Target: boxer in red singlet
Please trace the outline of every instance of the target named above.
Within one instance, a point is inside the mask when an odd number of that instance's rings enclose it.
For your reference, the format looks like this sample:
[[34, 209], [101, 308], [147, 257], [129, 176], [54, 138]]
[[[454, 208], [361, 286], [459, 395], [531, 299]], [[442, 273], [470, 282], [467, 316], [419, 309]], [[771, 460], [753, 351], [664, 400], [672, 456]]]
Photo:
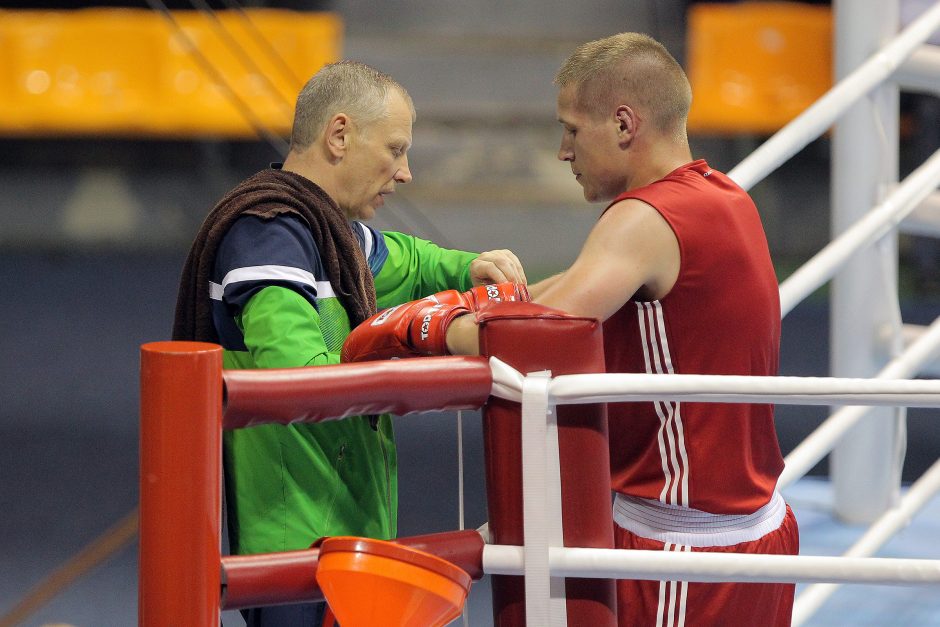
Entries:
[[[682, 69], [661, 44], [642, 34], [624, 33], [579, 46], [558, 72], [557, 118], [564, 128], [558, 158], [568, 162], [588, 201], [608, 203], [571, 268], [528, 288], [535, 302], [603, 321], [607, 372], [628, 372], [776, 376], [781, 325], [778, 286], [757, 208], [746, 192], [703, 160], [693, 160], [685, 131], [692, 90]], [[659, 402], [610, 404], [609, 415], [616, 546], [627, 549], [780, 554], [798, 554], [797, 521], [775, 488], [783, 466], [770, 405]], [[793, 584], [696, 583], [623, 580], [618, 583], [618, 617], [621, 626], [789, 626], [794, 592]], [[430, 321], [452, 354], [474, 354], [479, 350], [474, 316], [447, 307], [412, 313]]]

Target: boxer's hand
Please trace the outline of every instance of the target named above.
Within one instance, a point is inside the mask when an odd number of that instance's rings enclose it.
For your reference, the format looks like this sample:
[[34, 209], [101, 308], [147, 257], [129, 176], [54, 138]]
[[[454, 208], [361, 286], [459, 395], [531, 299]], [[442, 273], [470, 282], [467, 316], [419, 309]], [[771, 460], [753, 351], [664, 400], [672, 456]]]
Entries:
[[492, 283], [498, 283], [511, 282], [523, 284], [527, 282], [522, 264], [513, 252], [509, 250], [495, 250], [482, 253], [470, 263], [470, 276], [472, 283], [476, 286]]
[[481, 285], [461, 294], [455, 290], [449, 290], [415, 301], [390, 308], [369, 318], [351, 332], [344, 343], [341, 353], [341, 362], [349, 362], [426, 355], [447, 355], [447, 330], [453, 320], [464, 314], [476, 311], [489, 302], [531, 301], [525, 285], [508, 282], [495, 284]]
[[472, 311], [477, 311], [485, 304], [489, 302], [509, 302], [516, 301], [527, 302], [531, 301], [527, 288], [524, 284], [509, 282], [482, 285], [475, 287], [461, 295], [467, 307]]
[[357, 326], [346, 339], [341, 351], [341, 362], [351, 362], [426, 355], [447, 355], [446, 330], [455, 318], [471, 312], [463, 296], [455, 290], [449, 290], [432, 296], [393, 307], [378, 313]]

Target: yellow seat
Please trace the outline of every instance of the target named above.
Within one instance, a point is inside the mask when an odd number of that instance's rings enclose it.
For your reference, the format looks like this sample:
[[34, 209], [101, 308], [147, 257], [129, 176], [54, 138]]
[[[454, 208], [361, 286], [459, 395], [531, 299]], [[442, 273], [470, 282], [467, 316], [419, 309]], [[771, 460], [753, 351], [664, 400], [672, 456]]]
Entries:
[[104, 8], [67, 11], [0, 11], [0, 133], [26, 135], [220, 136], [227, 137], [254, 137], [256, 132], [221, 84], [226, 84], [250, 110], [255, 123], [275, 134], [286, 135], [291, 125], [293, 102], [304, 81], [325, 63], [339, 59], [343, 22], [334, 14], [265, 9], [216, 13], [221, 25], [197, 11], [174, 12], [175, 19], [190, 41], [197, 46], [203, 62], [198, 62], [177, 30], [158, 13], [149, 10]]
[[693, 101], [689, 119], [689, 132], [728, 134], [742, 133], [769, 134], [781, 128], [826, 92], [832, 86], [832, 17], [830, 8], [794, 2], [767, 2], [751, 1], [725, 4], [694, 4], [689, 8], [687, 39], [687, 71], [693, 90]]
[[[173, 14], [186, 37], [168, 26], [165, 30], [167, 55], [161, 79], [167, 127], [186, 134], [200, 133], [247, 137], [254, 135], [251, 123], [239, 109], [229, 90], [251, 111], [251, 115], [272, 132], [285, 135], [290, 131], [295, 97], [305, 81], [323, 65], [339, 58], [342, 24], [336, 15], [328, 13], [298, 13], [274, 10], [253, 10], [250, 24], [237, 12], [217, 12], [218, 23], [201, 12], [183, 11]], [[191, 54], [190, 45], [195, 45], [199, 52], [199, 58]], [[233, 50], [233, 38], [242, 52]], [[214, 69], [206, 72], [206, 63]]]
[[157, 99], [156, 85], [147, 73], [159, 63], [155, 44], [159, 33], [149, 24], [127, 19], [127, 12], [120, 10], [88, 10], [67, 14], [60, 12], [6, 12], [1, 16], [3, 45], [3, 125], [25, 133], [88, 133], [103, 128], [129, 128], [139, 124], [139, 113]]

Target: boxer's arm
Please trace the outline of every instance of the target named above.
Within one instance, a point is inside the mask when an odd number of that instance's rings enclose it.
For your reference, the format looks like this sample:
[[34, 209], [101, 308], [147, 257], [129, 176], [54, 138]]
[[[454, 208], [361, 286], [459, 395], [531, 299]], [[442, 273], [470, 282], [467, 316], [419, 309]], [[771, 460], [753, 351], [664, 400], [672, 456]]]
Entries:
[[560, 279], [563, 273], [558, 273], [534, 284], [527, 285], [530, 296], [534, 299], [538, 299], [543, 294]]
[[446, 347], [449, 354], [454, 355], [462, 355], [475, 356], [480, 354], [479, 349], [479, 330], [474, 316], [467, 315], [459, 317], [452, 321], [447, 330], [445, 335]]
[[592, 229], [578, 257], [569, 269], [560, 275], [543, 291], [533, 296], [536, 302], [577, 315], [596, 318], [603, 321], [612, 315], [637, 293], [645, 300], [657, 300], [668, 294], [678, 277], [680, 258], [678, 241], [668, 222], [650, 205], [634, 199], [626, 199], [608, 209]]
[[[664, 297], [673, 286], [678, 275], [680, 260], [678, 241], [668, 223], [655, 209], [643, 202], [630, 199], [613, 206], [603, 215], [589, 235], [581, 252], [570, 269], [529, 287], [534, 302], [582, 316], [606, 320], [642, 288], [646, 291], [643, 297], [653, 300]], [[479, 332], [474, 316], [462, 316], [451, 323], [446, 331], [446, 347], [451, 354], [479, 355]]]

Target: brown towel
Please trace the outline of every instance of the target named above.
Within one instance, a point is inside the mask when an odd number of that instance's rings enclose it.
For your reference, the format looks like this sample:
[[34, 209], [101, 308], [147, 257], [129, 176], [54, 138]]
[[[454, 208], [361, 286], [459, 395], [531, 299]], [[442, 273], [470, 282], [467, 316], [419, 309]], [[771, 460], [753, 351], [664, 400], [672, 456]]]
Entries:
[[314, 183], [300, 175], [277, 169], [266, 169], [245, 180], [223, 197], [207, 217], [195, 239], [183, 269], [178, 294], [172, 339], [219, 343], [214, 326], [209, 295], [209, 282], [217, 249], [224, 235], [238, 217], [247, 214], [269, 219], [281, 214], [291, 214], [301, 217], [310, 228], [327, 272], [338, 298], [355, 326], [376, 312], [376, 299], [373, 277], [348, 219], [330, 196]]

